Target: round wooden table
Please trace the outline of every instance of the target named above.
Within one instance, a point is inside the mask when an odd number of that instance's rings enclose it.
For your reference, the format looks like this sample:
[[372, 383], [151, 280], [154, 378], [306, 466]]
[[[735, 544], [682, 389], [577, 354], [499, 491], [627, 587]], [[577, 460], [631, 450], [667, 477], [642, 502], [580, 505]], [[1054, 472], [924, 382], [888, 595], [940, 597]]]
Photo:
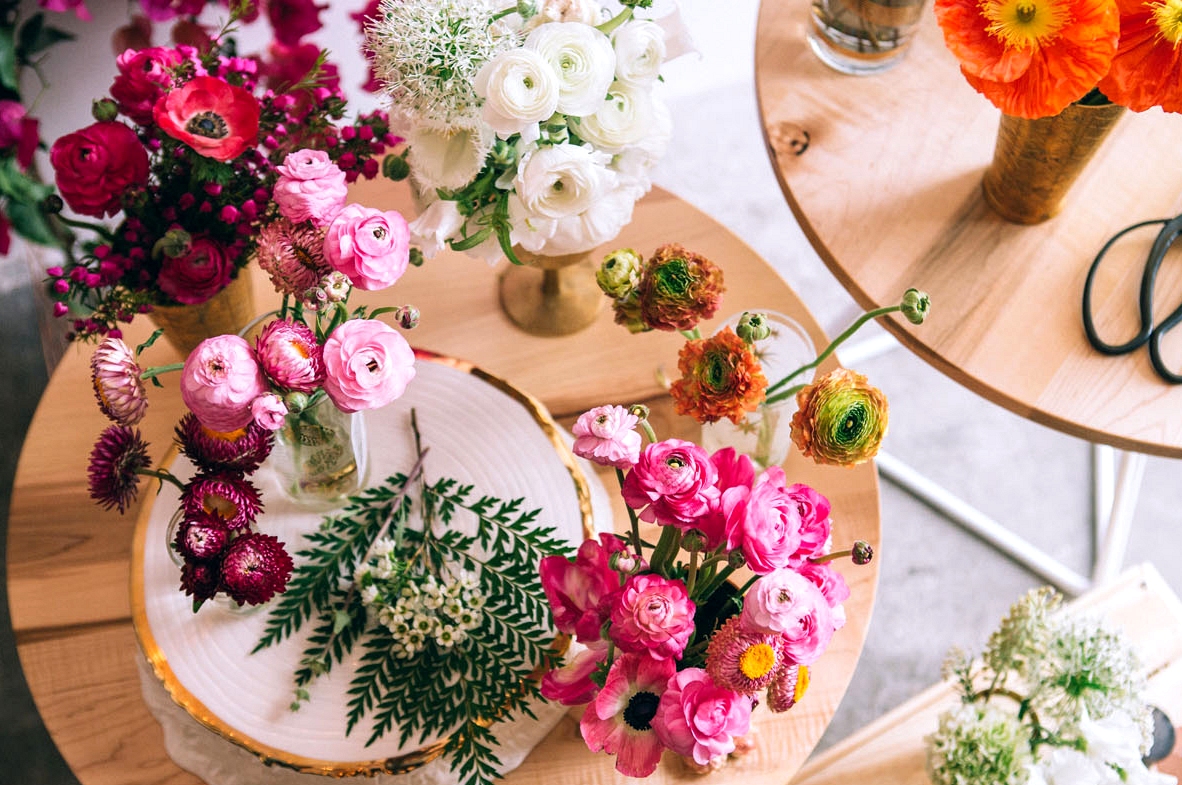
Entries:
[[[756, 84], [765, 137], [775, 172], [794, 214], [822, 259], [860, 305], [868, 309], [896, 303], [908, 286], [927, 290], [933, 302], [931, 317], [918, 329], [899, 317], [882, 320], [902, 344], [966, 387], [1022, 416], [1096, 443], [1166, 457], [1182, 457], [1182, 387], [1169, 386], [1154, 373], [1145, 349], [1122, 357], [1105, 357], [1090, 347], [1081, 322], [1081, 297], [1088, 266], [1107, 239], [1126, 226], [1151, 218], [1169, 218], [1182, 211], [1182, 118], [1155, 110], [1124, 116], [1068, 196], [1060, 215], [1036, 227], [1010, 224], [993, 214], [983, 201], [980, 182], [992, 156], [1000, 112], [968, 85], [944, 44], [930, 9], [906, 59], [891, 71], [870, 77], [845, 76], [821, 65], [806, 44], [807, 3], [762, 2], [756, 42]], [[1096, 325], [1110, 343], [1123, 342], [1138, 331], [1137, 291], [1149, 243], [1137, 254], [1105, 261], [1096, 288]], [[1182, 269], [1176, 248], [1164, 262], [1156, 287], [1158, 320], [1182, 303]], [[1182, 334], [1166, 336], [1164, 356], [1173, 369], [1182, 368]]]
[[[9, 522], [8, 588], [17, 645], [24, 671], [43, 719], [67, 762], [83, 785], [198, 782], [165, 753], [161, 731], [141, 700], [128, 595], [131, 537], [139, 506], [123, 516], [98, 509], [87, 496], [86, 469], [89, 448], [106, 423], [93, 402], [88, 379], [89, 347], [72, 347], [52, 378], [32, 422], [16, 474]], [[675, 418], [655, 372], [660, 365], [673, 370], [682, 340], [677, 334], [655, 333], [633, 336], [614, 324], [606, 308], [591, 329], [565, 338], [534, 338], [514, 329], [499, 309], [494, 269], [458, 254], [444, 254], [409, 272], [384, 299], [419, 306], [423, 320], [409, 337], [417, 346], [469, 361], [535, 395], [567, 425], [582, 411], [603, 403], [647, 402], [654, 409], [654, 425], [662, 436], [696, 437], [697, 426], [686, 418]], [[758, 751], [731, 765], [713, 780], [782, 784], [799, 767], [824, 731], [849, 683], [866, 636], [877, 583], [878, 566], [855, 567], [847, 561], [839, 563], [853, 593], [846, 605], [848, 622], [813, 671], [810, 692], [800, 705], [782, 716], [760, 711]], [[643, 200], [617, 244], [648, 253], [663, 242], [678, 241], [723, 265], [728, 288], [724, 310], [767, 309], [789, 314], [806, 326], [818, 347], [827, 341], [804, 305], [763, 260], [722, 226], [667, 192], [655, 191]], [[847, 470], [819, 467], [793, 454], [785, 464], [790, 481], [807, 482], [832, 499], [835, 541], [880, 540], [878, 483], [873, 464]], [[506, 783], [615, 782], [612, 757], [589, 752], [578, 736], [577, 711], [568, 714]], [[151, 389], [151, 411], [141, 426], [156, 461], [165, 453], [182, 406], [175, 382], [167, 377], [165, 389]], [[371, 184], [354, 189], [354, 201], [410, 212], [407, 191], [389, 185]], [[696, 779], [682, 764], [667, 758], [654, 777], [655, 783]], [[177, 356], [162, 341], [144, 356], [149, 365], [174, 361]], [[127, 342], [134, 345], [151, 331], [146, 318], [128, 329]], [[254, 291], [261, 304], [270, 284], [256, 274]], [[618, 498], [616, 521], [627, 521]], [[614, 475], [604, 475], [605, 487], [614, 488]]]

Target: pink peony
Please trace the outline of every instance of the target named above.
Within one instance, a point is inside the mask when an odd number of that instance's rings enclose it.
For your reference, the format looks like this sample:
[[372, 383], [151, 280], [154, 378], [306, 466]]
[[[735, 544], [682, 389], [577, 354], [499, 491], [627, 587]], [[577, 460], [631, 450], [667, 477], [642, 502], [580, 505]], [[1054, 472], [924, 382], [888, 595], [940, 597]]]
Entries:
[[15, 149], [15, 155], [18, 166], [21, 170], [27, 169], [31, 162], [40, 140], [39, 121], [29, 116], [23, 105], [16, 101], [0, 100], [0, 150]]
[[816, 661], [825, 650], [836, 627], [831, 609], [820, 589], [809, 579], [790, 569], [781, 569], [759, 578], [745, 596], [741, 619], [744, 626], [757, 631], [778, 633], [781, 637], [786, 657], [794, 663], [808, 665]]
[[766, 574], [787, 565], [800, 546], [802, 525], [799, 504], [784, 485], [784, 474], [780, 467], [774, 466], [762, 473], [750, 490], [738, 485], [722, 493], [719, 508], [724, 517], [727, 549], [741, 549], [749, 569], [758, 574]]
[[620, 575], [611, 565], [611, 554], [624, 551], [624, 544], [617, 536], [600, 533], [600, 541], [589, 539], [582, 543], [573, 562], [562, 556], [546, 556], [539, 563], [541, 582], [551, 609], [556, 628], [562, 632], [575, 635], [580, 642], [588, 643], [600, 639], [600, 629], [609, 616], [611, 597], [620, 589]]
[[400, 278], [409, 265], [409, 228], [402, 216], [393, 210], [386, 212], [356, 204], [351, 204], [344, 207], [328, 227], [324, 244], [324, 256], [333, 268], [346, 274], [354, 286], [366, 290], [378, 290], [390, 286]]
[[615, 599], [611, 614], [610, 634], [613, 640], [622, 651], [645, 653], [656, 659], [674, 659], [680, 657], [694, 631], [695, 604], [690, 600], [684, 583], [679, 580], [671, 580], [652, 573], [630, 576]]
[[163, 47], [153, 47], [139, 50], [128, 49], [118, 56], [116, 61], [119, 71], [110, 89], [111, 96], [117, 103], [120, 111], [136, 123], [145, 126], [150, 125], [154, 118], [154, 107], [159, 98], [171, 87], [172, 79], [171, 70], [181, 64], [182, 56], [174, 49]]
[[402, 335], [381, 321], [369, 319], [354, 319], [345, 322], [335, 329], [324, 344], [323, 355], [326, 375], [323, 386], [333, 403], [345, 413], [382, 407], [401, 396], [415, 374], [413, 351]]
[[794, 564], [818, 556], [824, 555], [830, 542], [831, 526], [829, 500], [810, 486], [798, 483], [788, 487], [786, 494], [796, 502], [801, 523], [801, 540], [799, 548], [793, 557]]
[[667, 684], [675, 672], [675, 662], [670, 659], [655, 660], [641, 654], [624, 654], [617, 657], [607, 675], [604, 686], [583, 714], [580, 724], [581, 735], [592, 752], [604, 751], [617, 756], [615, 770], [629, 777], [646, 777], [654, 773], [664, 749], [654, 730], [652, 724]]
[[715, 685], [706, 671], [699, 668], [688, 668], [675, 674], [669, 681], [652, 722], [656, 734], [664, 745], [678, 754], [692, 758], [698, 765], [705, 765], [714, 759], [728, 754], [735, 749], [735, 737], [749, 733], [752, 703], [749, 697]]
[[347, 196], [345, 174], [324, 151], [305, 149], [288, 154], [281, 165], [277, 167], [279, 175], [274, 188], [274, 199], [282, 215], [294, 222], [310, 221], [320, 227], [328, 226], [344, 207]]
[[313, 393], [324, 381], [323, 352], [312, 329], [301, 322], [290, 320], [274, 320], [264, 327], [255, 343], [259, 362], [264, 372], [277, 386], [293, 391], [305, 393]]
[[634, 429], [640, 419], [623, 406], [599, 406], [581, 414], [571, 430], [575, 438], [573, 449], [575, 454], [600, 465], [628, 469], [637, 462], [642, 442], [641, 435]]
[[205, 302], [226, 287], [232, 279], [235, 265], [228, 256], [224, 247], [215, 240], [207, 236], [200, 235], [192, 238], [187, 252], [174, 258], [165, 255], [157, 280], [160, 290], [178, 302], [187, 305], [199, 304]]
[[205, 427], [218, 432], [231, 432], [245, 427], [253, 421], [251, 406], [255, 398], [267, 391], [266, 383], [261, 370], [248, 343], [237, 335], [222, 335], [204, 340], [190, 353], [184, 364], [181, 381], [182, 400]]
[[147, 184], [149, 165], [147, 153], [132, 129], [121, 122], [98, 122], [55, 140], [50, 151], [50, 159], [61, 196], [72, 209], [81, 214], [99, 218], [118, 213], [122, 208], [122, 198], [128, 190]]
[[277, 394], [267, 393], [256, 398], [251, 405], [251, 409], [253, 420], [259, 427], [269, 431], [277, 431], [283, 426], [288, 410], [286, 404]]
[[599, 688], [591, 679], [601, 663], [605, 661], [608, 648], [606, 642], [597, 641], [590, 644], [562, 667], [551, 670], [544, 675], [540, 684], [541, 694], [547, 699], [569, 706], [586, 704], [594, 698]]
[[704, 450], [696, 444], [675, 438], [647, 445], [642, 451], [636, 464], [626, 477], [622, 487], [623, 498], [630, 507], [641, 511], [639, 517], [646, 521], [675, 526], [683, 530], [697, 527], [699, 518], [708, 513], [720, 494], [715, 486], [717, 471]]

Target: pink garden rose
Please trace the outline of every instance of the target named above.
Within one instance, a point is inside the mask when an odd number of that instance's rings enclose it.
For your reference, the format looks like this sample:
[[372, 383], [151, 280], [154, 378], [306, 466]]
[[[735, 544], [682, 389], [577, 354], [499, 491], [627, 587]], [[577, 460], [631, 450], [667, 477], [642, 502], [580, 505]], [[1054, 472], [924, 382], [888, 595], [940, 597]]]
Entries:
[[762, 473], [750, 489], [737, 486], [729, 489], [722, 494], [719, 507], [724, 517], [727, 546], [730, 550], [741, 549], [749, 569], [758, 574], [766, 574], [789, 564], [792, 557], [800, 548], [802, 523], [797, 499], [790, 495], [784, 484], [784, 472], [779, 466], [773, 466]]
[[327, 227], [344, 207], [347, 196], [346, 175], [324, 151], [304, 149], [289, 154], [277, 168], [279, 174], [273, 192], [275, 201], [282, 215], [296, 223], [309, 220], [319, 227]]
[[290, 320], [274, 320], [264, 327], [255, 343], [259, 361], [265, 374], [279, 387], [296, 392], [313, 393], [322, 383], [325, 375], [322, 350], [312, 329], [301, 322]]
[[51, 147], [50, 160], [55, 173], [55, 180], [62, 197], [73, 211], [98, 218], [118, 213], [122, 208], [122, 198], [126, 192], [147, 183], [149, 164], [147, 153], [132, 129], [118, 121], [98, 122], [56, 140]]
[[678, 580], [671, 580], [652, 573], [630, 576], [615, 599], [611, 614], [610, 634], [613, 640], [622, 651], [646, 653], [656, 659], [674, 659], [680, 657], [694, 631], [695, 603], [689, 599], [685, 584]]
[[797, 483], [787, 488], [787, 495], [796, 502], [801, 523], [801, 540], [799, 548], [793, 556], [793, 562], [798, 563], [824, 554], [830, 541], [831, 528], [830, 511], [830, 503], [827, 498], [808, 485]]
[[583, 714], [580, 724], [581, 735], [592, 752], [604, 751], [617, 756], [615, 770], [629, 777], [647, 777], [655, 771], [664, 749], [653, 728], [652, 724], [667, 684], [675, 672], [676, 665], [672, 659], [656, 660], [642, 654], [625, 654], [617, 656], [607, 675], [604, 686]]
[[346, 274], [354, 286], [366, 290], [379, 290], [390, 286], [400, 278], [409, 264], [409, 228], [403, 217], [395, 211], [382, 211], [356, 204], [351, 204], [344, 207], [327, 229], [324, 244], [324, 256], [333, 268]]
[[612, 597], [620, 590], [620, 573], [610, 565], [612, 553], [624, 551], [625, 546], [618, 537], [605, 533], [600, 535], [600, 541], [589, 539], [582, 542], [573, 563], [563, 556], [544, 556], [539, 565], [541, 583], [549, 603], [556, 628], [561, 632], [575, 635], [580, 642], [587, 643], [600, 640], [600, 629], [610, 614]]
[[275, 431], [280, 429], [288, 412], [287, 406], [279, 396], [273, 393], [267, 393], [256, 398], [252, 403], [251, 408], [253, 421], [260, 427], [269, 431]]
[[606, 641], [596, 641], [591, 643], [562, 667], [551, 670], [544, 675], [540, 684], [540, 693], [547, 699], [569, 706], [586, 704], [594, 698], [599, 689], [591, 677], [606, 659], [608, 647]]
[[383, 322], [375, 319], [352, 319], [338, 326], [324, 343], [323, 352], [325, 370], [324, 389], [337, 408], [348, 413], [385, 406], [402, 395], [407, 385], [415, 375], [413, 351], [401, 334]]
[[786, 657], [796, 664], [810, 665], [822, 655], [837, 627], [829, 604], [819, 588], [810, 580], [791, 569], [781, 569], [759, 578], [745, 596], [741, 620], [747, 629], [780, 634]]
[[717, 471], [704, 450], [691, 442], [675, 439], [668, 440], [650, 444], [643, 449], [636, 464], [626, 477], [622, 487], [623, 498], [630, 508], [641, 510], [639, 516], [642, 520], [675, 526], [684, 530], [697, 527], [699, 518], [708, 513], [720, 495], [716, 486]]
[[266, 392], [266, 383], [249, 343], [235, 335], [221, 335], [205, 340], [192, 351], [185, 361], [181, 379], [182, 400], [204, 427], [217, 432], [231, 432], [247, 426], [254, 418], [252, 407], [254, 399]]
[[117, 57], [116, 62], [119, 72], [110, 89], [110, 93], [122, 113], [140, 125], [150, 125], [154, 118], [153, 109], [158, 100], [172, 85], [171, 70], [176, 68], [182, 61], [181, 54], [175, 49], [163, 47], [152, 47], [140, 50], [128, 49]]
[[642, 442], [641, 435], [634, 429], [640, 419], [621, 406], [610, 405], [596, 407], [580, 415], [572, 429], [574, 437], [573, 452], [577, 455], [600, 465], [628, 469], [637, 462]]
[[200, 235], [192, 238], [187, 252], [177, 257], [164, 256], [157, 279], [160, 290], [178, 302], [187, 305], [203, 303], [225, 288], [231, 281], [235, 267], [233, 260], [229, 258], [224, 247], [208, 236]]
[[705, 765], [714, 759], [728, 754], [736, 748], [735, 739], [749, 733], [752, 704], [750, 697], [716, 686], [706, 671], [700, 668], [688, 668], [677, 673], [669, 680], [652, 723], [658, 738], [664, 745], [678, 754], [692, 758], [698, 765]]

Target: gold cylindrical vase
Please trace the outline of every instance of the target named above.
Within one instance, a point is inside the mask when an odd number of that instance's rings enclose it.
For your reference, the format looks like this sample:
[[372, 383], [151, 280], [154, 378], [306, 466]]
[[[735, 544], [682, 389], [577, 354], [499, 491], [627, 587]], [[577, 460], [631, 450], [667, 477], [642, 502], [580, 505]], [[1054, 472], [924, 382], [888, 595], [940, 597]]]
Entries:
[[595, 280], [600, 252], [595, 250], [576, 254], [549, 256], [531, 253], [515, 247], [514, 252], [522, 265], [510, 264], [500, 277], [499, 291], [502, 308], [513, 323], [524, 331], [533, 335], [549, 337], [563, 336], [579, 332], [592, 324], [606, 299]]
[[1068, 191], [1123, 113], [1124, 107], [1115, 104], [1089, 105], [1074, 103], [1055, 116], [1031, 120], [1005, 114], [1001, 116], [993, 160], [983, 177], [982, 185], [985, 201], [1001, 217], [1014, 223], [1037, 224], [1057, 214]]
[[202, 341], [213, 336], [236, 333], [255, 317], [255, 310], [249, 272], [241, 268], [227, 286], [205, 302], [191, 305], [155, 305], [148, 315], [153, 323], [164, 330], [164, 338], [185, 357]]

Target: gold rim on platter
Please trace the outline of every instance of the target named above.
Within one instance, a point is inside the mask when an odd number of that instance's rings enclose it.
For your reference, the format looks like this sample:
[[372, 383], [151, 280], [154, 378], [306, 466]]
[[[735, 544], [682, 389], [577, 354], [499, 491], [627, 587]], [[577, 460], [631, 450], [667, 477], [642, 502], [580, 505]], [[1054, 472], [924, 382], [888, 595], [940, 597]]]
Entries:
[[[210, 731], [248, 751], [266, 765], [279, 765], [299, 772], [338, 778], [361, 775], [404, 774], [425, 765], [442, 755], [447, 739], [439, 740], [414, 751], [387, 758], [350, 762], [337, 762], [305, 757], [272, 747], [230, 727], [180, 683], [156, 641], [148, 622], [145, 592], [145, 557], [149, 524], [154, 504], [144, 504], [137, 519], [133, 541], [130, 594], [133, 625], [140, 648], [155, 674], [174, 702]], [[590, 490], [587, 480], [565, 440], [562, 431], [539, 400], [468, 362], [416, 349], [416, 359], [437, 363], [471, 375], [495, 388], [524, 407], [552, 444], [561, 462], [569, 473], [575, 488], [584, 537], [595, 537]], [[559, 634], [550, 646], [557, 654], [564, 654], [569, 644], [569, 637]], [[174, 443], [160, 463], [169, 467], [179, 454]], [[531, 678], [540, 678], [542, 673], [535, 671]]]

